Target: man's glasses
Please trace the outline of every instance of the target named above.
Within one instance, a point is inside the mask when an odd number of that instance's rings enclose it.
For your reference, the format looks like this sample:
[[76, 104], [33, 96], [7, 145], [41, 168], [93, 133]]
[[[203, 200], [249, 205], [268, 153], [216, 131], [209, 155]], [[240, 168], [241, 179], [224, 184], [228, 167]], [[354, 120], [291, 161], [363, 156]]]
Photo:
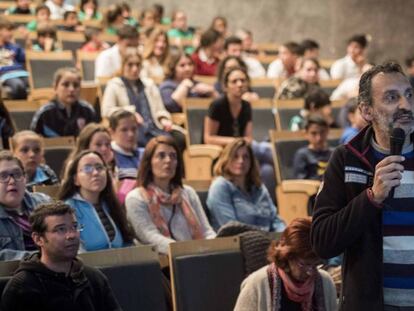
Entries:
[[88, 175], [92, 174], [95, 169], [99, 174], [107, 170], [106, 169], [105, 165], [97, 163], [98, 164], [88, 164], [82, 167], [79, 171], [80, 171]]
[[0, 172], [0, 183], [7, 183], [9, 182], [11, 177], [16, 181], [21, 181], [24, 177], [24, 173], [20, 170], [14, 170], [16, 171], [6, 172], [8, 171], [2, 172]]
[[59, 226], [51, 230], [52, 231], [46, 231], [48, 232], [55, 233], [61, 236], [65, 236], [69, 233], [75, 233], [83, 231], [84, 227], [82, 224], [78, 224], [78, 223], [71, 226]]

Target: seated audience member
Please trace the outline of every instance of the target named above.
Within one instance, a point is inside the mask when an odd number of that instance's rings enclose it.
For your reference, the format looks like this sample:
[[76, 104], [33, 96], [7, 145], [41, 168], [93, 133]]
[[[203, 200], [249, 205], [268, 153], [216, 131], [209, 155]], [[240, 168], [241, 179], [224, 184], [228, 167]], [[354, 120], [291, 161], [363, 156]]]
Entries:
[[309, 94], [312, 90], [320, 88], [319, 81], [319, 74], [318, 74], [320, 67], [319, 62], [315, 59], [311, 58], [307, 59], [305, 58], [300, 60], [299, 61], [299, 69], [295, 75], [282, 82], [277, 95], [276, 94], [277, 99], [291, 99], [302, 98]]
[[139, 24], [137, 20], [132, 16], [131, 8], [128, 2], [124, 1], [119, 4], [122, 10], [122, 15], [124, 19], [124, 23], [127, 25], [129, 25], [135, 28], [138, 28]]
[[269, 142], [259, 142], [253, 141], [252, 109], [250, 103], [243, 99], [243, 94], [247, 91], [249, 83], [248, 75], [245, 70], [239, 67], [233, 67], [225, 72], [223, 79], [223, 84], [225, 95], [213, 101], [209, 108], [208, 113], [204, 122], [204, 130], [203, 135], [204, 143], [224, 146], [235, 140], [235, 138], [242, 137], [252, 144], [254, 152], [260, 164], [261, 176], [268, 190], [271, 191], [272, 198], [274, 198], [275, 180], [275, 176], [273, 168], [273, 161], [271, 148]]
[[[172, 38], [173, 45], [181, 46], [181, 40], [193, 40], [194, 35], [194, 31], [188, 27], [186, 14], [182, 11], [174, 11], [171, 18], [171, 29], [166, 33], [171, 41]], [[192, 53], [195, 49], [192, 47], [185, 47], [185, 53]]]
[[347, 55], [344, 57], [334, 62], [331, 67], [330, 71], [332, 79], [345, 79], [349, 78], [358, 77], [362, 74], [363, 68], [366, 63], [366, 59], [365, 52], [368, 45], [368, 41], [366, 35], [354, 35], [348, 40], [347, 51]]
[[321, 116], [315, 115], [311, 115], [307, 118], [305, 127], [306, 137], [308, 141], [308, 145], [297, 150], [294, 156], [293, 162], [294, 174], [294, 179], [303, 179], [322, 180], [322, 178], [333, 150], [328, 145], [327, 140], [329, 131], [329, 127], [326, 121]]
[[256, 58], [248, 56], [247, 54], [243, 53], [242, 43], [241, 39], [235, 36], [231, 36], [226, 38], [224, 45], [224, 51], [226, 56], [233, 56], [241, 58], [246, 65], [248, 69], [248, 73], [250, 78], [254, 78], [263, 77], [267, 74], [264, 68], [261, 64]]
[[159, 90], [153, 81], [149, 79], [140, 78], [140, 71], [142, 63], [142, 59], [137, 50], [133, 50], [127, 52], [123, 58], [122, 63], [120, 77], [116, 77], [107, 82], [102, 102], [102, 116], [109, 117], [115, 110], [124, 109], [134, 112], [139, 126], [138, 130], [139, 134], [138, 141], [141, 146], [145, 146], [148, 141], [153, 137], [160, 135], [172, 135], [179, 144], [181, 150], [185, 150], [185, 139], [183, 134], [179, 132], [180, 128], [172, 124], [170, 113], [164, 107]]
[[109, 121], [110, 131], [112, 140], [111, 145], [114, 155], [117, 178], [118, 180], [129, 179], [136, 179], [138, 169], [142, 157], [143, 149], [137, 147], [138, 143], [138, 125], [134, 113], [130, 111], [121, 109], [116, 111], [110, 116]]
[[101, 52], [98, 56], [95, 62], [95, 78], [106, 77], [106, 78], [114, 76], [120, 69], [121, 71], [122, 56], [127, 50], [129, 48], [138, 48], [138, 34], [137, 30], [133, 26], [126, 25], [118, 30], [117, 35], [117, 43], [110, 48], [106, 50]]
[[236, 31], [236, 36], [242, 40], [242, 49], [245, 54], [250, 55], [256, 56], [259, 52], [257, 47], [253, 40], [253, 34], [250, 30], [246, 29], [240, 29]]
[[302, 48], [298, 43], [294, 42], [288, 42], [280, 46], [279, 50], [279, 54], [278, 58], [269, 65], [267, 72], [267, 77], [276, 79], [281, 78], [283, 79], [288, 78], [294, 75], [296, 70], [295, 69], [297, 59], [301, 56], [302, 52]]
[[134, 228], [141, 242], [156, 245], [160, 253], [168, 253], [168, 244], [178, 241], [215, 238], [215, 233], [209, 224], [199, 199], [194, 189], [182, 184], [183, 172], [183, 162], [181, 154], [176, 144], [170, 137], [159, 136], [154, 138], [147, 144], [137, 178], [137, 188], [128, 194], [125, 203], [128, 217]]
[[85, 41], [81, 48], [79, 49], [83, 52], [100, 52], [109, 48], [111, 46], [100, 38], [102, 31], [98, 29], [91, 27], [87, 27], [84, 33], [85, 37]]
[[[243, 60], [239, 57], [233, 56], [226, 56], [219, 64], [217, 72], [217, 80], [214, 85], [215, 90], [217, 91], [219, 95], [224, 95], [223, 86], [223, 79], [225, 72], [231, 68], [235, 67], [239, 67], [243, 69], [247, 72], [247, 67]], [[248, 85], [247, 91], [243, 94], [242, 99], [250, 102], [251, 101], [258, 100], [259, 98], [258, 94], [250, 90], [250, 85]], [[250, 75], [248, 80], [250, 81]]]
[[296, 131], [304, 129], [306, 123], [306, 119], [309, 115], [314, 114], [320, 115], [324, 118], [327, 123], [329, 127], [334, 128], [338, 127], [332, 114], [332, 109], [331, 102], [328, 95], [321, 89], [316, 89], [312, 91], [305, 97], [304, 108], [300, 110], [300, 114], [293, 117], [290, 121], [289, 126], [289, 130]]
[[276, 310], [337, 310], [336, 293], [334, 284], [328, 273], [316, 267], [321, 261], [311, 248], [310, 241], [311, 220], [307, 218], [297, 218], [290, 223], [277, 242], [273, 242], [269, 248], [268, 257], [270, 264], [249, 275], [242, 283], [240, 293], [233, 311]]
[[103, 17], [99, 10], [98, 0], [81, 0], [80, 5], [80, 9], [78, 13], [78, 17], [79, 21], [83, 22], [84, 21], [88, 21], [93, 20], [100, 21], [104, 18]]
[[15, 127], [9, 112], [3, 101], [1, 97], [1, 91], [0, 94], [0, 149], [9, 149], [9, 139], [14, 135], [15, 131]]
[[362, 116], [358, 104], [357, 98], [353, 98], [347, 102], [345, 108], [347, 112], [347, 118], [350, 126], [346, 126], [342, 135], [340, 139], [340, 144], [345, 144], [349, 142], [353, 137], [357, 135], [359, 131], [363, 129], [367, 124], [366, 120]]
[[[304, 39], [300, 44], [303, 54], [303, 58], [312, 58], [318, 60], [319, 60], [319, 54], [320, 48], [319, 43], [314, 40], [310, 39]], [[324, 68], [320, 68], [318, 74], [319, 72], [319, 79], [322, 80], [329, 80], [330, 78], [329, 74], [328, 73]]]
[[27, 97], [28, 79], [28, 72], [24, 70], [25, 66], [25, 53], [23, 48], [18, 45], [13, 43], [13, 31], [14, 27], [13, 23], [1, 16], [0, 18], [0, 85], [3, 91], [6, 87], [8, 95], [11, 99], [24, 99]]
[[73, 11], [75, 10], [74, 6], [67, 4], [66, 4], [64, 0], [48, 0], [44, 3], [49, 7], [51, 14], [51, 18], [52, 20], [63, 19], [65, 11]]
[[156, 19], [155, 21], [156, 12], [152, 9], [154, 8], [149, 8], [145, 9], [141, 12], [139, 22], [140, 27], [144, 30], [147, 30], [155, 27], [156, 25]]
[[219, 62], [223, 47], [224, 41], [222, 36], [215, 30], [210, 29], [201, 34], [200, 45], [195, 52], [191, 56], [195, 65], [195, 74], [198, 75], [214, 76]]
[[152, 8], [156, 14], [155, 16], [155, 20], [157, 24], [168, 25], [171, 23], [171, 19], [167, 17], [164, 16], [164, 7], [162, 4], [156, 3], [152, 5]]
[[2, 310], [6, 311], [19, 310], [89, 310], [117, 311], [121, 309], [110, 287], [106, 276], [97, 269], [85, 265], [76, 258], [80, 242], [80, 233], [83, 229], [76, 218], [74, 210], [66, 204], [58, 203], [45, 204], [38, 208], [30, 217], [30, 222], [33, 229], [32, 237], [40, 251], [23, 260], [20, 264], [14, 276], [8, 283], [2, 297]]
[[30, 251], [34, 251], [36, 248], [31, 237], [31, 228], [28, 220], [31, 212], [41, 203], [49, 202], [51, 199], [43, 193], [31, 193], [26, 190], [26, 179], [23, 165], [19, 159], [15, 157], [8, 151], [0, 151], [0, 250], [0, 261], [5, 260], [14, 260], [23, 258]]
[[32, 50], [37, 51], [43, 51], [48, 52], [61, 51], [61, 47], [57, 39], [57, 35], [56, 28], [53, 24], [49, 23], [40, 23], [37, 28], [37, 39], [32, 46]]
[[214, 30], [218, 32], [223, 38], [227, 38], [230, 34], [228, 30], [228, 25], [227, 20], [225, 17], [221, 16], [218, 16], [214, 17], [211, 23], [209, 28]]
[[14, 14], [21, 15], [34, 15], [34, 12], [31, 8], [31, 0], [15, 0], [16, 5], [13, 6], [7, 9], [4, 13], [7, 15], [16, 15]]
[[[105, 32], [106, 34], [113, 35], [118, 35], [118, 31], [123, 28], [126, 24], [123, 15], [123, 10], [120, 4], [111, 4], [105, 14], [104, 20]], [[134, 26], [133, 28], [136, 30]]]
[[183, 103], [187, 97], [211, 97], [216, 95], [213, 86], [205, 83], [194, 80], [194, 63], [190, 56], [184, 52], [179, 52], [171, 56], [167, 69], [166, 79], [159, 87], [163, 102], [167, 110], [172, 113], [178, 112], [182, 112]]
[[74, 68], [67, 67], [58, 69], [55, 74], [53, 83], [55, 94], [55, 98], [37, 111], [33, 117], [30, 129], [45, 137], [70, 136], [77, 136], [84, 126], [96, 120], [95, 112], [91, 105], [79, 99], [80, 93], [81, 76], [78, 70]]
[[116, 197], [111, 177], [103, 159], [99, 153], [88, 150], [84, 150], [76, 156], [69, 165], [66, 178], [63, 180], [59, 198], [75, 209], [76, 217], [83, 228], [81, 235], [81, 248], [86, 251], [92, 251], [113, 248], [119, 248], [132, 244], [133, 238], [133, 234], [132, 229], [128, 223], [124, 210]]
[[259, 168], [251, 147], [244, 139], [236, 139], [225, 147], [214, 168], [214, 174], [216, 177], [210, 187], [208, 193], [207, 204], [210, 211], [212, 225], [216, 231], [230, 221], [236, 221], [254, 226], [265, 231], [283, 231], [285, 224], [277, 215], [277, 210], [268, 191], [261, 181], [259, 173]]
[[41, 136], [29, 130], [25, 130], [17, 133], [12, 137], [13, 152], [14, 156], [22, 162], [26, 176], [26, 188], [32, 192], [33, 186], [42, 185], [55, 185], [59, 183], [59, 180], [54, 171], [46, 164], [42, 163], [44, 152], [43, 140]]
[[27, 24], [26, 27], [29, 31], [34, 32], [38, 29], [37, 28], [38, 24], [42, 23], [46, 23], [50, 22], [50, 17], [51, 13], [49, 8], [46, 4], [41, 4], [36, 7], [35, 12], [35, 20], [32, 21]]
[[169, 60], [169, 47], [168, 38], [166, 34], [163, 30], [159, 29], [154, 29], [144, 45], [143, 58], [142, 69], [140, 74], [142, 78], [149, 78], [154, 79], [163, 80], [166, 72], [166, 68], [168, 64]]
[[58, 26], [58, 29], [62, 31], [75, 32], [83, 32], [84, 30], [84, 26], [80, 24], [80, 22], [78, 18], [78, 13], [75, 11], [66, 11], [64, 14], [63, 20], [63, 24]]
[[414, 57], [411, 57], [406, 59], [407, 73], [407, 75], [411, 85], [414, 87]]

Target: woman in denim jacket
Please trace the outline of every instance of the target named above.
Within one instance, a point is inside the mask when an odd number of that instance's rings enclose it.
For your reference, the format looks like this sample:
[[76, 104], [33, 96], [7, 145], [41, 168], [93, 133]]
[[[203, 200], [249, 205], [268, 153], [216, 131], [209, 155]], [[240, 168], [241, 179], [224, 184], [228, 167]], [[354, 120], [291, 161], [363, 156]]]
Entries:
[[81, 233], [81, 247], [86, 251], [93, 251], [103, 249], [124, 247], [132, 243], [134, 236], [126, 218], [125, 212], [118, 201], [115, 195], [111, 178], [102, 156], [96, 152], [89, 150], [85, 150], [78, 154], [69, 165], [66, 178], [63, 182], [59, 198], [63, 200], [74, 208], [78, 222], [84, 227]]
[[237, 139], [226, 146], [214, 168], [214, 173], [216, 177], [211, 186], [208, 193], [207, 204], [210, 211], [212, 225], [216, 231], [223, 225], [232, 220], [255, 226], [264, 231], [283, 231], [285, 227], [284, 222], [278, 217], [276, 208], [272, 201], [268, 191], [261, 181], [257, 162], [254, 157], [252, 149], [245, 139]]

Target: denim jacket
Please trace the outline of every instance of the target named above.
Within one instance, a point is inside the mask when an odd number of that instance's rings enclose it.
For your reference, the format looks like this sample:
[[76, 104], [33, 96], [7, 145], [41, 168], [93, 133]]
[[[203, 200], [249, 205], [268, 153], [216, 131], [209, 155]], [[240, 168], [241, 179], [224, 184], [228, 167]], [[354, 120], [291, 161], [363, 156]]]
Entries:
[[[4, 205], [0, 203], [0, 261], [11, 260], [19, 260], [29, 253], [25, 248], [22, 229], [12, 220], [12, 217], [7, 212]], [[43, 193], [31, 193], [26, 190], [23, 199], [23, 212], [30, 214], [39, 204], [51, 202], [51, 198]]]
[[283, 231], [285, 228], [285, 224], [277, 215], [277, 211], [266, 188], [263, 184], [259, 187], [253, 186], [251, 192], [248, 194], [242, 191], [230, 181], [220, 176], [215, 179], [210, 187], [207, 200], [207, 205], [210, 211], [212, 227], [217, 230], [223, 225], [232, 220], [255, 226], [262, 230], [269, 231]]
[[82, 198], [80, 194], [75, 194], [74, 196], [66, 200], [65, 202], [75, 209], [77, 221], [85, 227], [81, 233], [81, 251], [92, 251], [113, 248], [119, 248], [125, 246], [121, 232], [110, 215], [108, 207], [106, 203], [103, 203], [103, 208], [105, 213], [115, 230], [115, 238], [111, 242], [97, 212], [92, 204]]

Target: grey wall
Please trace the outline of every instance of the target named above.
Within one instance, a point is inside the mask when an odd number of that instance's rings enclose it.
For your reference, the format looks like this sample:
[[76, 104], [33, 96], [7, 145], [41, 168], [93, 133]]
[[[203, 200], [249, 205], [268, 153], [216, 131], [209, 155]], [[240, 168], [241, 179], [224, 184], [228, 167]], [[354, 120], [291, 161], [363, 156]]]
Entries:
[[228, 18], [230, 30], [235, 30], [241, 27], [251, 29], [257, 42], [266, 42], [270, 41], [281, 43], [291, 40], [301, 40], [305, 38], [313, 38], [320, 42], [322, 48], [321, 57], [332, 58], [340, 57], [345, 53], [346, 39], [354, 33], [366, 33], [372, 35], [372, 42], [368, 53], [371, 61], [378, 62], [390, 59], [395, 59], [401, 61], [407, 57], [410, 53], [414, 55], [414, 6], [412, 1], [406, 0], [154, 0], [130, 0], [131, 6], [138, 9], [147, 7], [154, 3], [163, 4], [168, 15], [175, 9], [183, 9], [188, 15], [190, 25], [207, 27], [215, 15], [222, 15]]

